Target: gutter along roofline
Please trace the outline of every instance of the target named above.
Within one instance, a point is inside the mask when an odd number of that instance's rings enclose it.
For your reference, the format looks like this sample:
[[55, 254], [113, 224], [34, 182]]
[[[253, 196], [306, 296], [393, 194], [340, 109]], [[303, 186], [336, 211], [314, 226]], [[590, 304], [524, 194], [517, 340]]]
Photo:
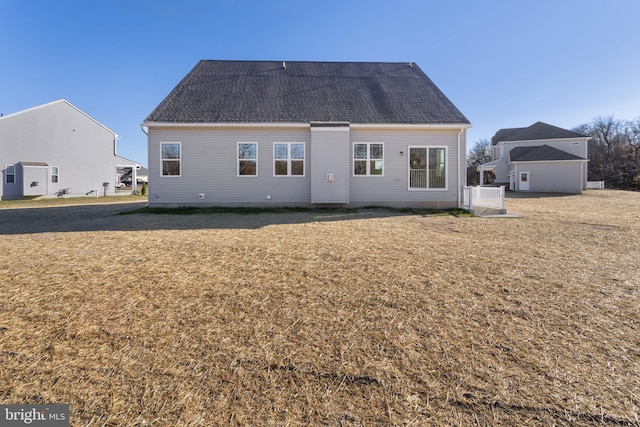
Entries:
[[[227, 128], [231, 127], [270, 128], [311, 128], [315, 122], [301, 122], [297, 123], [293, 122], [235, 122], [223, 123], [219, 122], [213, 123], [194, 122], [196, 123], [174, 122], [161, 122], [145, 121], [140, 125], [143, 132], [147, 133], [143, 128]], [[385, 128], [408, 129], [450, 129], [455, 130], [468, 129], [473, 126], [468, 123], [439, 123], [435, 124], [419, 123], [349, 123], [349, 127], [353, 129], [381, 129]], [[346, 122], [335, 122], [342, 124]]]

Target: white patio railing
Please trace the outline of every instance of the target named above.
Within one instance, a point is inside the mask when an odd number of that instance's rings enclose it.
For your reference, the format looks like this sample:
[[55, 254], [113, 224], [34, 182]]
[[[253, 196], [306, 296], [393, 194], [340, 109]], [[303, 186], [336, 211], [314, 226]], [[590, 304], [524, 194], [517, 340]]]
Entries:
[[410, 169], [410, 188], [427, 188], [427, 177], [425, 169]]
[[410, 188], [445, 188], [446, 184], [445, 178], [444, 174], [440, 173], [436, 170], [430, 170], [428, 176], [429, 179], [427, 183], [427, 169], [410, 169], [410, 173], [409, 177], [410, 183]]
[[506, 213], [505, 204], [505, 186], [495, 187], [473, 187], [465, 186], [463, 193], [463, 208], [475, 214], [492, 213], [498, 213], [502, 214]]
[[587, 184], [587, 189], [604, 189], [604, 181], [588, 181]]

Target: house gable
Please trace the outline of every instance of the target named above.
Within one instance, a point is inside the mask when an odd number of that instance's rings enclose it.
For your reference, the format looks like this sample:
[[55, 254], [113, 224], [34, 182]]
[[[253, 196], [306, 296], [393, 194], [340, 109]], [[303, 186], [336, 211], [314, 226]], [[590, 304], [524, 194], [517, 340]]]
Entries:
[[74, 110], [83, 116], [84, 116], [97, 125], [113, 135], [115, 139], [119, 139], [119, 135], [97, 120], [79, 108], [74, 105], [66, 99], [60, 99], [55, 101], [54, 101], [37, 106], [4, 116], [0, 118], [0, 120], [6, 120], [8, 121], [12, 118], [19, 116], [25, 115], [29, 115], [34, 112], [41, 110], [45, 110], [54, 108], [62, 105]]

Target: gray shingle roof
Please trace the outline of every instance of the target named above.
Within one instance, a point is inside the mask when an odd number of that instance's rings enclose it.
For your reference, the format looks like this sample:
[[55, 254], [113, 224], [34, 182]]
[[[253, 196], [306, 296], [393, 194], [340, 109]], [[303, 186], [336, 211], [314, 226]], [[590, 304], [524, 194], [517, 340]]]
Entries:
[[436, 86], [417, 65], [407, 63], [353, 62], [240, 61], [201, 60], [147, 118], [147, 122], [194, 123], [269, 123], [327, 121], [382, 124], [469, 124], [468, 120]]
[[496, 145], [498, 142], [507, 141], [515, 141], [538, 140], [551, 139], [574, 138], [584, 138], [586, 135], [554, 126], [541, 122], [537, 122], [530, 126], [522, 128], [510, 128], [498, 130], [492, 138], [492, 145]]
[[545, 144], [541, 146], [517, 147], [513, 149], [509, 152], [510, 160], [512, 162], [535, 161], [548, 161], [571, 160], [585, 160], [584, 158], [571, 154]]

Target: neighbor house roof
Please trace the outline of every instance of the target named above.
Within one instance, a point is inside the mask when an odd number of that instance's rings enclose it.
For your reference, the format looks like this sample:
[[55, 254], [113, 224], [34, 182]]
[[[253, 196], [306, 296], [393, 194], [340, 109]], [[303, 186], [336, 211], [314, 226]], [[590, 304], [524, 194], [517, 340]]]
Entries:
[[24, 161], [20, 161], [22, 162], [18, 162], [23, 166], [50, 166], [45, 162], [38, 162]]
[[513, 148], [509, 153], [511, 163], [512, 162], [537, 161], [550, 161], [573, 160], [587, 160], [583, 158], [558, 149], [545, 144], [546, 145], [538, 146], [519, 147]]
[[507, 141], [545, 140], [550, 139], [577, 138], [584, 138], [588, 136], [576, 132], [564, 129], [541, 122], [537, 122], [530, 126], [522, 128], [507, 128], [498, 130], [492, 138], [492, 145], [496, 145], [498, 142]]
[[193, 123], [308, 123], [315, 121], [385, 124], [469, 124], [467, 119], [415, 63], [357, 62], [239, 61], [201, 60], [147, 118], [144, 122]]

